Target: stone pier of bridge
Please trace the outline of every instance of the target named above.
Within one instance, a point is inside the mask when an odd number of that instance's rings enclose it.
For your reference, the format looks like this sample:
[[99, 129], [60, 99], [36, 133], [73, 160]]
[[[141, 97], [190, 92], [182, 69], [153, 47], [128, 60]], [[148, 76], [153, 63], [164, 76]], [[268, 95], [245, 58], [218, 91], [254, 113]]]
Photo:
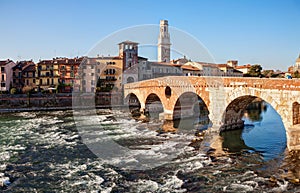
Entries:
[[142, 113], [146, 110], [151, 102], [150, 98], [156, 98], [163, 107], [163, 117], [167, 120], [174, 120], [174, 110], [178, 99], [185, 93], [194, 93], [202, 99], [207, 107], [209, 112], [209, 118], [215, 128], [218, 128], [219, 132], [239, 128], [243, 123], [241, 119], [247, 106], [254, 100], [258, 98], [263, 100], [270, 104], [277, 112], [280, 115], [286, 130], [287, 142], [288, 149], [293, 150], [300, 150], [300, 80], [296, 79], [291, 80], [285, 79], [243, 78], [245, 77], [196, 77], [174, 76], [165, 77], [137, 82], [124, 85], [124, 94], [126, 102], [131, 96], [135, 96], [140, 104]]

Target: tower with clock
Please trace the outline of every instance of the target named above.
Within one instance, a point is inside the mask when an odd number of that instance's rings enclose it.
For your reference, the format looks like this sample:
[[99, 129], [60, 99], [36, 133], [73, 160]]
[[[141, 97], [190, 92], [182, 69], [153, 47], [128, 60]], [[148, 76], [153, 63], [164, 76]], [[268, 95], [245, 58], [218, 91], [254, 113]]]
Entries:
[[171, 44], [170, 41], [170, 37], [168, 29], [168, 21], [166, 20], [161, 20], [160, 23], [160, 31], [158, 39], [158, 62], [170, 62], [170, 48]]

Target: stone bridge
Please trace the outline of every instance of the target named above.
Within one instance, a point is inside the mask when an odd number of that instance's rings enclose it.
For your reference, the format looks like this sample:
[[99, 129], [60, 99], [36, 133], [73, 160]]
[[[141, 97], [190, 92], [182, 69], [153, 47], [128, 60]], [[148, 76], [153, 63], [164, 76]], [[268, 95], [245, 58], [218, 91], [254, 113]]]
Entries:
[[209, 118], [215, 128], [222, 130], [231, 129], [240, 124], [245, 109], [253, 100], [258, 98], [263, 100], [270, 104], [277, 112], [280, 115], [286, 130], [287, 144], [289, 150], [300, 150], [300, 80], [296, 79], [289, 80], [287, 79], [248, 78], [238, 77], [197, 77], [175, 76], [171, 76], [137, 82], [124, 85], [124, 90], [125, 102], [129, 102], [132, 98], [138, 100], [142, 112], [147, 109], [147, 105], [151, 99], [156, 98], [162, 104], [163, 110], [162, 116], [167, 120], [174, 120], [174, 110], [178, 104], [179, 98], [186, 98], [186, 93], [191, 93], [195, 95], [203, 101], [209, 112]]

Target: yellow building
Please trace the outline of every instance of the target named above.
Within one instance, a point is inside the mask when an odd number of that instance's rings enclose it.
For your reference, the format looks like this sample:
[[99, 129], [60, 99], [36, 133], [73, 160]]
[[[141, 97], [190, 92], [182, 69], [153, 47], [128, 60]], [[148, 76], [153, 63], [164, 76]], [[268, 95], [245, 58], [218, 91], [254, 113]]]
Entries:
[[119, 57], [104, 57], [102, 58], [96, 58], [96, 61], [98, 64], [96, 68], [96, 73], [97, 77], [96, 81], [100, 84], [100, 91], [108, 91], [114, 89], [117, 91], [121, 89], [122, 88], [122, 84], [123, 64], [123, 59]]
[[53, 61], [55, 60], [43, 60], [38, 63], [37, 64], [36, 72], [37, 74], [37, 79], [36, 84], [39, 89], [46, 90], [55, 90], [59, 83], [59, 73], [58, 64]]

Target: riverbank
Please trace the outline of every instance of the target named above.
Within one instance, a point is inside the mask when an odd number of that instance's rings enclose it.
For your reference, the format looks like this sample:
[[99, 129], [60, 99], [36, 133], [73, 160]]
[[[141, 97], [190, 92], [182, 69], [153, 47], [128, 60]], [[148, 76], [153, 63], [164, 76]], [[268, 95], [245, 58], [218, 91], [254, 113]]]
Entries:
[[[61, 110], [84, 109], [97, 109], [118, 108], [122, 108], [125, 106], [121, 104], [121, 97], [112, 95], [109, 93], [99, 93], [95, 94], [93, 93], [89, 94], [85, 93], [84, 94], [78, 93], [73, 94], [71, 93], [46, 94], [45, 94], [38, 93], [40, 94], [33, 94], [29, 95], [23, 94], [12, 95], [8, 94], [4, 94], [0, 95], [0, 113], [24, 112], [39, 111], [50, 111]], [[114, 103], [110, 104], [113, 99]]]

